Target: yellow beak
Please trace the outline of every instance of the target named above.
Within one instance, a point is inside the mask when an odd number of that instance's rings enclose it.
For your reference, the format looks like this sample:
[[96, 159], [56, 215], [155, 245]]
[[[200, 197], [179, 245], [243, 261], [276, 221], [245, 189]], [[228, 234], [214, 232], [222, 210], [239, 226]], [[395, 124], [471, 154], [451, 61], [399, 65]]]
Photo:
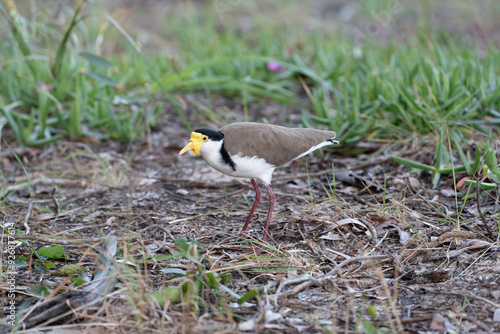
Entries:
[[191, 132], [191, 138], [188, 143], [179, 153], [179, 155], [181, 155], [192, 149], [194, 155], [198, 154], [201, 149], [202, 145], [204, 141], [203, 138], [207, 138], [203, 134], [195, 132]]
[[193, 150], [193, 155], [195, 155], [194, 148], [194, 146], [192, 142], [190, 141], [179, 153], [179, 155], [181, 155], [185, 153], [190, 150]]

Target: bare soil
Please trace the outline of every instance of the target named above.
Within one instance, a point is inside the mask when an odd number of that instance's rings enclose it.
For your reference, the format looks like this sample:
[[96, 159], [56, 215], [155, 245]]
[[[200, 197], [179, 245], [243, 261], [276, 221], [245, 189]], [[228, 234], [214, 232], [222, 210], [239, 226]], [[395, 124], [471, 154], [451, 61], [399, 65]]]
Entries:
[[[65, 264], [78, 264], [93, 270], [96, 252], [89, 246], [97, 247], [104, 235], [117, 235], [119, 242], [119, 259], [135, 259], [139, 262], [118, 262], [134, 272], [134, 279], [119, 279], [115, 291], [97, 313], [79, 312], [65, 324], [43, 327], [64, 331], [158, 332], [229, 333], [241, 331], [274, 333], [361, 332], [361, 322], [368, 321], [377, 328], [386, 327], [394, 332], [441, 333], [450, 330], [463, 333], [500, 332], [498, 319], [500, 271], [497, 240], [498, 200], [492, 196], [480, 196], [481, 218], [475, 198], [465, 201], [454, 195], [452, 177], [443, 177], [437, 189], [432, 189], [430, 175], [397, 165], [388, 158], [392, 154], [424, 162], [433, 161], [433, 147], [424, 142], [365, 143], [352, 147], [334, 147], [323, 150], [322, 154], [296, 161], [277, 170], [272, 185], [277, 201], [270, 229], [272, 237], [268, 247], [260, 248], [257, 243], [262, 237], [268, 202], [265, 194], [246, 239], [227, 241], [228, 237], [239, 233], [253, 202], [254, 192], [248, 180], [228, 178], [211, 169], [198, 157], [177, 155], [189, 138], [189, 132], [168, 109], [158, 126], [152, 129], [150, 140], [126, 144], [113, 141], [61, 142], [44, 148], [10, 148], [9, 132], [3, 134], [1, 167], [4, 187], [11, 187], [0, 213], [2, 224], [13, 222], [17, 231], [29, 231], [29, 239], [16, 248], [16, 256], [32, 257], [31, 265], [20, 269], [16, 281], [16, 302], [20, 305], [35, 300], [27, 291], [35, 284], [53, 289], [63, 289], [69, 285], [65, 276], [56, 276], [57, 270]], [[161, 268], [180, 268], [192, 274], [196, 269], [187, 261], [168, 258], [175, 250], [177, 237], [197, 241], [206, 269], [233, 275], [227, 286], [242, 296], [252, 288], [262, 289], [262, 294], [237, 307], [233, 296], [225, 295], [227, 314], [208, 301], [196, 314], [176, 303], [158, 307], [144, 301], [140, 294], [178, 283], [178, 275], [160, 272]], [[266, 102], [250, 105], [250, 114], [257, 119], [264, 116], [275, 124], [283, 124], [279, 115], [284, 114], [298, 125], [299, 111]], [[43, 272], [34, 268], [37, 261], [29, 251], [56, 244], [62, 245], [67, 255], [67, 260], [53, 260], [56, 268]], [[243, 114], [231, 100], [215, 98], [210, 102], [218, 114], [240, 120]], [[193, 126], [214, 127], [193, 113], [187, 116]], [[15, 188], [27, 181], [27, 175], [31, 183], [32, 211], [28, 211], [30, 194], [29, 188]], [[2, 300], [6, 301], [7, 285], [1, 284]], [[486, 233], [485, 222], [495, 234]], [[23, 166], [14, 158], [15, 151]]]
[[[23, 332], [88, 333], [238, 333], [355, 333], [370, 332], [368, 327], [388, 328], [394, 333], [500, 333], [500, 264], [498, 258], [498, 194], [481, 195], [464, 201], [461, 194], [455, 197], [453, 176], [443, 176], [438, 187], [432, 190], [431, 177], [427, 172], [413, 171], [392, 162], [390, 154], [432, 164], [435, 138], [430, 137], [406, 142], [364, 142], [352, 147], [341, 145], [277, 169], [272, 185], [277, 201], [270, 229], [272, 238], [266, 248], [259, 247], [268, 204], [265, 194], [245, 239], [228, 242], [227, 237], [238, 234], [249, 212], [255, 194], [249, 181], [228, 178], [212, 170], [198, 157], [177, 155], [190, 136], [173, 110], [166, 110], [160, 122], [143, 140], [129, 144], [88, 138], [81, 142], [66, 140], [43, 148], [18, 148], [8, 130], [2, 132], [0, 168], [3, 176], [0, 186], [8, 190], [0, 205], [0, 218], [4, 227], [11, 223], [17, 231], [27, 233], [24, 243], [16, 244], [15, 257], [25, 256], [31, 259], [27, 267], [19, 268], [15, 281], [17, 317], [38, 300], [29, 290], [39, 284], [55, 291], [79, 291], [59, 271], [64, 264], [77, 264], [94, 271], [96, 259], [95, 248], [110, 235], [117, 235], [120, 250], [116, 258], [120, 269], [115, 290], [97, 311], [77, 310], [63, 322], [47, 323]], [[238, 307], [233, 296], [225, 293], [223, 305], [214, 305], [212, 295], [206, 290], [199, 300], [199, 311], [173, 302], [159, 307], [145, 297], [146, 293], [179, 283], [179, 275], [161, 272], [165, 268], [178, 268], [192, 274], [197, 271], [190, 261], [172, 258], [178, 237], [199, 242], [198, 251], [207, 270], [233, 275], [226, 285], [241, 296], [253, 288], [261, 289], [262, 294]], [[462, 2], [441, 3], [433, 13], [430, 24], [476, 42], [498, 44], [498, 17], [492, 17], [486, 2]], [[349, 21], [344, 28], [355, 36], [404, 40], [415, 34], [418, 12], [426, 7], [419, 3], [410, 11], [394, 8], [395, 12], [374, 13], [370, 22]], [[171, 51], [170, 39], [154, 33], [165, 16], [164, 2], [150, 0], [141, 17], [126, 28], [148, 37], [140, 42], [150, 48]], [[248, 105], [252, 121], [264, 117], [273, 124], [300, 126], [300, 111], [267, 101]], [[243, 120], [241, 105], [223, 97], [183, 96], [187, 102], [207, 105], [225, 120]], [[318, 1], [301, 12], [342, 20], [340, 13], [356, 12], [358, 5], [344, 1]], [[62, 245], [68, 257], [64, 260], [51, 260], [56, 268], [44, 271], [31, 250], [56, 244]], [[1, 241], [2, 279], [0, 286], [3, 321], [8, 319], [9, 286], [6, 281], [7, 237], [4, 230]], [[240, 1], [215, 1], [225, 5], [224, 18], [228, 20], [247, 9]], [[193, 127], [219, 127], [188, 107], [186, 117]], [[244, 31], [253, 22], [237, 19]], [[109, 10], [119, 10], [124, 2], [117, 1]], [[0, 333], [12, 330], [2, 321]], [[466, 175], [457, 173], [456, 180]]]

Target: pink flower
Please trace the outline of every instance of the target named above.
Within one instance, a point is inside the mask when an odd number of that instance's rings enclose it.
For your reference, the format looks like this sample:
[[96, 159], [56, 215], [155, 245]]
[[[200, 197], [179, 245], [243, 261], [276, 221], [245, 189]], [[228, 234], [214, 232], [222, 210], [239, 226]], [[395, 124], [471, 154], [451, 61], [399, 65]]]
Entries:
[[268, 61], [267, 66], [267, 68], [271, 71], [278, 73], [279, 73], [285, 70], [285, 69], [279, 62], [273, 61]]

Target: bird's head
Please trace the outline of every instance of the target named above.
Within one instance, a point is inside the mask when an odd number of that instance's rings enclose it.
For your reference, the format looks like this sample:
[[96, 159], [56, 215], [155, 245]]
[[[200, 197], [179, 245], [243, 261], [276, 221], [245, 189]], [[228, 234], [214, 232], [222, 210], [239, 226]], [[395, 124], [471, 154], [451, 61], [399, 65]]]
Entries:
[[221, 132], [208, 129], [198, 129], [191, 132], [191, 137], [188, 144], [179, 152], [179, 156], [183, 154], [192, 149], [194, 155], [198, 154], [202, 148], [204, 143], [210, 141], [219, 141], [223, 139], [223, 135]]

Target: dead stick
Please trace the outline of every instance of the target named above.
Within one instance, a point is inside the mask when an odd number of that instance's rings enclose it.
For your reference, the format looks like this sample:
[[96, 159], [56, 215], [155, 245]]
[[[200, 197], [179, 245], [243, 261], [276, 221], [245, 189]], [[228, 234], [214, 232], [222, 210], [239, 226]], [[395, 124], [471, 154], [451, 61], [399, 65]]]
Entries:
[[55, 208], [55, 214], [56, 218], [58, 216], [60, 212], [60, 208], [59, 203], [55, 195], [57, 188], [58, 187], [54, 187], [51, 193], [51, 198], [54, 204]]
[[33, 201], [31, 197], [29, 200], [29, 201], [27, 213], [23, 222], [26, 232], [26, 234], [29, 234], [30, 230], [30, 228], [28, 224], [28, 222], [31, 216], [32, 212], [33, 205]]
[[327, 277], [335, 274], [335, 273], [339, 272], [341, 268], [350, 263], [355, 262], [367, 260], [383, 259], [388, 258], [393, 258], [389, 255], [376, 255], [372, 256], [365, 256], [353, 257], [342, 262], [322, 277]]

